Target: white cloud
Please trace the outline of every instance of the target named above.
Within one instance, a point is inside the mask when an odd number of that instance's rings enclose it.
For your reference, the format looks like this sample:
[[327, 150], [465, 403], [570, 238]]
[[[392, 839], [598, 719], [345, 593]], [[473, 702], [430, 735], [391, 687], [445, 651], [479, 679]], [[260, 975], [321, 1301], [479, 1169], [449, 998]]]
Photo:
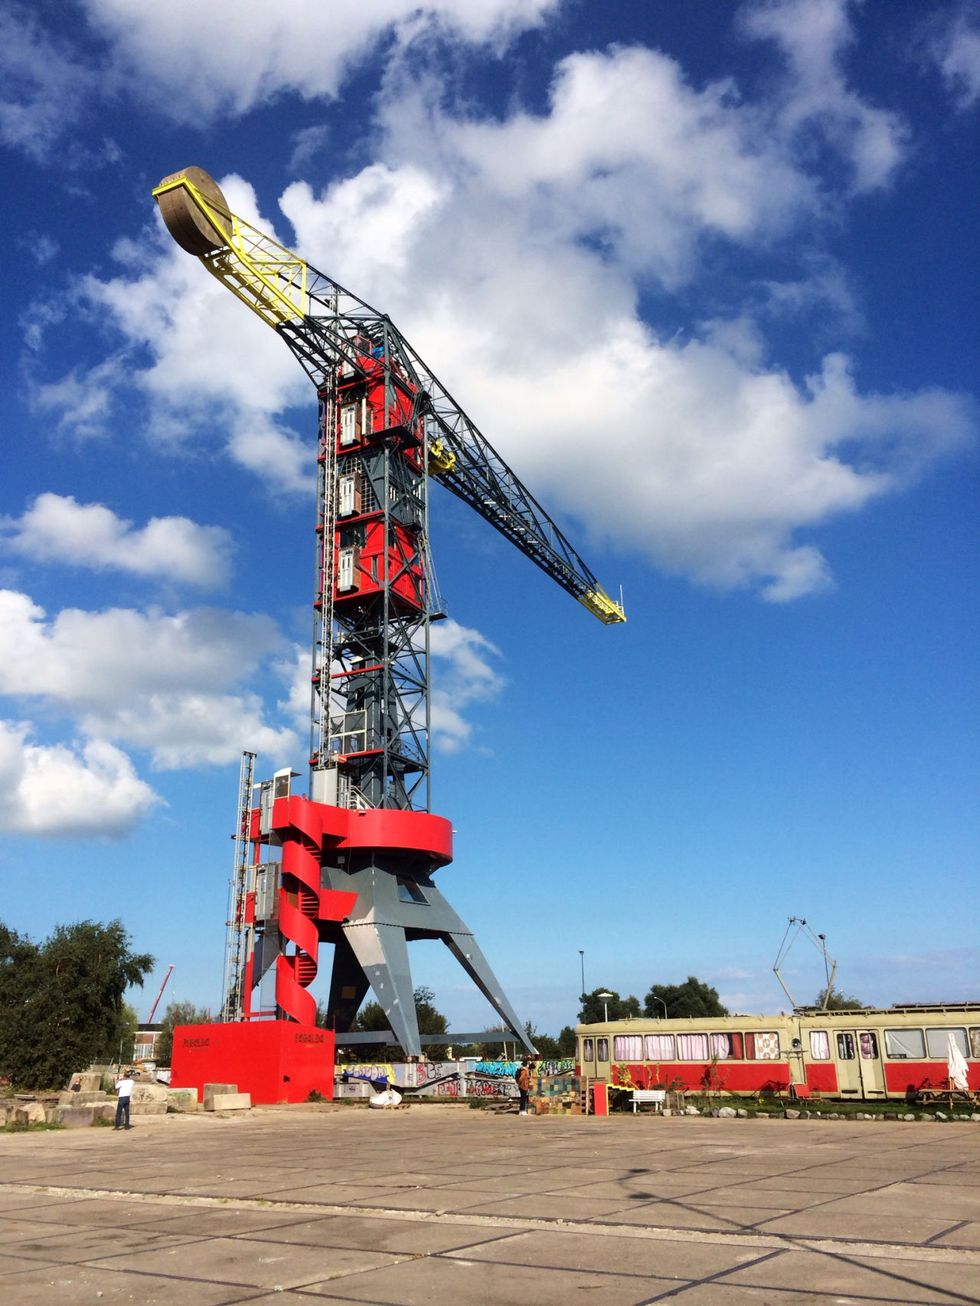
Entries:
[[238, 758], [244, 749], [289, 763], [295, 759], [300, 745], [294, 731], [266, 723], [264, 705], [257, 694], [200, 693], [189, 690], [182, 692], [150, 692], [79, 714], [80, 727], [87, 733], [97, 733], [124, 742], [128, 747], [148, 749], [158, 770], [171, 770], [223, 764]]
[[305, 735], [309, 731], [312, 699], [312, 661], [310, 648], [293, 643], [288, 655], [275, 662], [274, 671], [286, 689], [286, 697], [278, 701], [277, 708], [294, 726], [298, 733]]
[[8, 546], [38, 561], [58, 561], [75, 566], [118, 570], [205, 586], [218, 586], [228, 580], [231, 540], [224, 528], [201, 526], [183, 517], [153, 518], [140, 530], [102, 504], [80, 504], [72, 497], [43, 492], [19, 519], [0, 522], [0, 531], [7, 536]]
[[980, 99], [980, 21], [975, 10], [965, 4], [944, 15], [945, 22], [936, 21], [934, 34], [929, 44], [929, 53], [937, 65], [958, 107], [963, 110], [971, 109]]
[[305, 441], [290, 430], [284, 428], [263, 414], [238, 413], [233, 418], [233, 428], [228, 438], [227, 449], [233, 460], [241, 466], [256, 475], [266, 484], [284, 493], [313, 494], [315, 487], [313, 460], [314, 437], [310, 434]]
[[[632, 48], [569, 56], [558, 66], [547, 111], [481, 119], [471, 111], [453, 116], [437, 81], [390, 75], [378, 109], [376, 162], [317, 191], [305, 181], [289, 186], [281, 199], [301, 252], [394, 318], [510, 464], [544, 502], [575, 517], [597, 538], [706, 585], [755, 587], [769, 601], [785, 601], [830, 585], [832, 572], [816, 541], [801, 534], [911, 483], [932, 461], [972, 438], [976, 417], [963, 398], [937, 390], [893, 395], [862, 392], [850, 361], [836, 353], [815, 362], [812, 379], [799, 381], [768, 359], [768, 340], [744, 303], [685, 336], [661, 337], [637, 312], [641, 287], [679, 288], [698, 280], [706, 250], [726, 242], [763, 254], [774, 242], [794, 240], [807, 278], [769, 283], [768, 311], [811, 312], [817, 300], [853, 330], [857, 316], [847, 284], [819, 252], [812, 235], [848, 189], [885, 184], [901, 157], [902, 125], [865, 103], [843, 80], [842, 54], [852, 34], [843, 0], [820, 0], [803, 7], [794, 2], [752, 5], [745, 20], [748, 30], [779, 43], [793, 70], [775, 104], [746, 102], [730, 81], [694, 88], [674, 61], [657, 52]], [[178, 441], [189, 431], [222, 430], [230, 456], [282, 490], [304, 489], [313, 450], [284, 426], [283, 415], [295, 402], [313, 406], [311, 386], [281, 341], [162, 234], [147, 246], [119, 245], [122, 272], [110, 281], [88, 278], [83, 293], [122, 334], [127, 376], [154, 405], [153, 434]], [[850, 171], [844, 181], [806, 161], [800, 143], [815, 126]], [[248, 184], [234, 177], [222, 182], [232, 206], [267, 229]]]
[[[314, 416], [306, 443], [287, 428], [277, 414], [295, 403], [315, 404], [313, 387], [280, 339], [202, 269], [202, 265], [177, 247], [157, 219], [142, 243], [120, 240], [114, 251], [121, 273], [107, 280], [84, 277], [75, 290], [83, 310], [113, 325], [121, 341], [115, 352], [87, 371], [75, 369], [60, 379], [35, 386], [34, 402], [41, 411], [59, 414], [59, 427], [77, 436], [107, 435], [120, 399], [133, 387], [150, 402], [148, 436], [160, 448], [222, 441], [230, 457], [279, 492], [311, 494], [313, 487]], [[258, 210], [251, 186], [232, 176], [221, 183], [234, 210], [268, 232], [274, 227]]]
[[909, 133], [907, 125], [898, 115], [874, 106], [848, 85], [842, 67], [842, 53], [855, 38], [848, 14], [854, 7], [852, 0], [757, 0], [745, 6], [739, 15], [745, 31], [752, 37], [775, 41], [789, 65], [775, 113], [775, 122], [788, 141], [805, 149], [805, 133], [817, 131], [851, 167], [853, 188], [859, 192], [872, 190], [887, 184], [905, 158]]
[[52, 621], [26, 594], [0, 590], [0, 694], [37, 701], [49, 709], [74, 718], [85, 736], [149, 750], [155, 765], [161, 768], [228, 762], [247, 749], [284, 757], [294, 753], [298, 743], [292, 730], [268, 723], [259, 697], [238, 687], [280, 651], [282, 641], [272, 620], [262, 616], [208, 609], [170, 614], [118, 608], [96, 613], [64, 608]]
[[[648, 556], [655, 565], [718, 586], [754, 585], [773, 602], [827, 587], [831, 570], [816, 545], [796, 534], [909, 484], [931, 461], [969, 439], [976, 423], [966, 400], [937, 390], [907, 395], [861, 394], [846, 357], [830, 354], [806, 384], [766, 362], [766, 341], [750, 317], [707, 323], [698, 337], [661, 339], [635, 313], [636, 275], [643, 266], [670, 282], [694, 272], [696, 247], [706, 233], [762, 242], [772, 224], [790, 225], [817, 204], [814, 191], [764, 139], [763, 125], [730, 94], [694, 94], [663, 57], [639, 50], [567, 59], [559, 72], [549, 114], [535, 119], [520, 113], [501, 121], [450, 121], [409, 90], [385, 108], [384, 210], [402, 187], [433, 200], [412, 206], [398, 233], [399, 259], [380, 271], [373, 259], [374, 242], [362, 236], [378, 200], [379, 165], [316, 196], [294, 185], [284, 198], [301, 247], [325, 262], [341, 250], [344, 264], [364, 272], [355, 289], [389, 312], [511, 464], [545, 501], [573, 513], [599, 537]], [[819, 259], [819, 287], [770, 289], [781, 309], [802, 312], [815, 298], [835, 306], [853, 328], [857, 316], [846, 285]], [[598, 214], [620, 213], [625, 239], [612, 232], [601, 250], [582, 238], [598, 236]], [[661, 208], [655, 236], [637, 192], [645, 187]], [[604, 103], [601, 132], [590, 127], [588, 109]], [[624, 76], [631, 86], [620, 114], [614, 90]]]
[[472, 727], [463, 714], [475, 702], [491, 700], [503, 689], [503, 677], [491, 666], [489, 658], [499, 656], [499, 650], [477, 630], [463, 626], [451, 619], [432, 624], [430, 636], [434, 686], [430, 697], [433, 742], [448, 752], [456, 751], [470, 741]]
[[59, 744], [48, 746], [30, 742], [30, 727], [25, 724], [0, 721], [0, 829], [7, 833], [59, 837], [100, 835], [119, 836], [129, 832], [142, 816], [160, 801], [147, 784], [138, 778], [128, 756], [103, 739], [92, 739], [78, 745]]
[[409, 255], [418, 230], [431, 217], [445, 190], [423, 169], [411, 165], [395, 168], [376, 163], [332, 186], [319, 202], [306, 182], [298, 182], [287, 188], [280, 200], [282, 211], [302, 238], [305, 249], [322, 251], [325, 266], [344, 270], [345, 284], [384, 286], [394, 273], [410, 274]]
[[130, 0], [83, 0], [90, 21], [112, 41], [117, 61], [139, 82], [142, 95], [153, 95], [162, 111], [179, 120], [192, 121], [221, 112], [238, 114], [290, 90], [307, 99], [335, 97], [351, 65], [371, 54], [381, 60], [387, 41], [400, 46], [440, 33], [466, 42], [500, 49], [519, 32], [538, 26], [559, 0], [375, 0], [367, 6], [358, 0], [293, 0], [286, 6], [214, 0], [203, 6], [195, 0], [171, 0], [165, 5], [133, 5]]
[[[0, 139], [4, 146], [18, 150], [37, 163], [45, 163], [66, 131], [76, 127], [98, 86], [97, 72], [77, 61], [61, 37], [43, 30], [35, 15], [8, 5], [0, 14]], [[85, 162], [91, 164], [96, 155], [89, 149], [85, 149]]]
[[[441, 130], [461, 176], [473, 169], [487, 198], [517, 204], [528, 213], [537, 246], [544, 232], [556, 239], [592, 239], [633, 272], [652, 273], [671, 285], [687, 274], [698, 245], [706, 238], [719, 236], [741, 242], [786, 231], [800, 211], [816, 205], [814, 184], [763, 130], [756, 110], [743, 105], [731, 80], [712, 83], [699, 91], [688, 84], [678, 63], [658, 51], [640, 48], [613, 49], [607, 53], [574, 54], [559, 64], [551, 90], [549, 113], [537, 117], [518, 112], [503, 122], [443, 121]], [[396, 133], [395, 111], [387, 116], [389, 129]]]
[[[58, 428], [82, 440], [105, 435], [117, 393], [126, 385], [127, 375], [122, 357], [111, 356], [87, 369], [73, 368], [57, 380], [38, 384], [32, 395], [34, 405], [42, 414], [49, 413], [58, 415]], [[31, 307], [26, 335], [29, 347], [37, 348], [46, 327], [53, 321], [58, 321], [57, 310], [38, 304]]]

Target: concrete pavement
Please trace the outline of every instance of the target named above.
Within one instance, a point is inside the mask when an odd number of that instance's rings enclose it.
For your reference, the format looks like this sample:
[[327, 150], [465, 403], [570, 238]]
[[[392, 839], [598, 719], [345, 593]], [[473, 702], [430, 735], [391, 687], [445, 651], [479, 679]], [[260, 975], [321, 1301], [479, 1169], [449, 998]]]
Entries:
[[343, 1107], [266, 1109], [229, 1119], [201, 1116], [142, 1117], [130, 1133], [98, 1128], [0, 1136], [0, 1299], [8, 1306], [77, 1306], [335, 1302], [523, 1306], [588, 1299], [611, 1306], [676, 1300], [681, 1306], [834, 1303], [980, 1303], [980, 1127], [956, 1123], [751, 1120], [615, 1116], [608, 1118], [496, 1115], [455, 1105], [421, 1105], [386, 1113]]

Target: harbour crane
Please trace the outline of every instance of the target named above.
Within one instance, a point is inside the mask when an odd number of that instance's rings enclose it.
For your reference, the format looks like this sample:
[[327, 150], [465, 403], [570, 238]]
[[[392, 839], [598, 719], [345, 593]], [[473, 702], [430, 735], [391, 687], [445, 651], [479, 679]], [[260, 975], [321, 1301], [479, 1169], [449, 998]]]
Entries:
[[[293, 772], [281, 771], [260, 786], [260, 802], [253, 806], [251, 764], [243, 759], [224, 1007], [225, 1020], [277, 1017], [312, 1024], [317, 1008], [309, 987], [317, 973], [319, 943], [335, 945], [326, 1019], [345, 1045], [362, 1040], [350, 1028], [370, 987], [391, 1023], [387, 1037], [413, 1056], [421, 1051], [407, 945], [418, 939], [442, 939], [514, 1036], [531, 1053], [529, 1038], [472, 935], [433, 881], [434, 872], [452, 860], [452, 826], [429, 805], [430, 626], [444, 615], [436, 586], [429, 545], [429, 480], [435, 480], [464, 501], [604, 624], [625, 622], [624, 607], [606, 592], [565, 536], [388, 317], [233, 212], [215, 180], [193, 166], [164, 178], [152, 192], [174, 240], [280, 336], [315, 385], [318, 399], [316, 544], [309, 799], [292, 793]], [[281, 861], [262, 860], [281, 847]]]

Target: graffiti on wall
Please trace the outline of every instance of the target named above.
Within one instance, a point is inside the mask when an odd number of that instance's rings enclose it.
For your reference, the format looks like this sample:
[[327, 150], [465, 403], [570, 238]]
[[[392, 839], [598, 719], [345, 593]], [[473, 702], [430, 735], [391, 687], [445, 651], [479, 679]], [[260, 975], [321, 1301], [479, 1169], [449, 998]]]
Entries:
[[[385, 1080], [400, 1089], [409, 1089], [428, 1096], [517, 1097], [516, 1074], [522, 1064], [518, 1061], [486, 1061], [459, 1060], [455, 1061], [423, 1061], [404, 1063], [338, 1063], [335, 1072], [338, 1077], [346, 1074], [353, 1078], [375, 1081]], [[570, 1073], [575, 1066], [571, 1059], [546, 1059], [534, 1063], [532, 1073], [543, 1079]]]

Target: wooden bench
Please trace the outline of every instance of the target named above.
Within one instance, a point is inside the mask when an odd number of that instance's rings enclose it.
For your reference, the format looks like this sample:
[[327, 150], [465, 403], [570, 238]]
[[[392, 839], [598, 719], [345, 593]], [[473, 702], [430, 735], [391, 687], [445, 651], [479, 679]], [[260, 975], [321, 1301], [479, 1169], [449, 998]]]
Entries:
[[657, 1113], [662, 1111], [666, 1096], [666, 1089], [634, 1089], [632, 1095], [632, 1105], [633, 1113], [636, 1113], [638, 1105], [651, 1105]]

